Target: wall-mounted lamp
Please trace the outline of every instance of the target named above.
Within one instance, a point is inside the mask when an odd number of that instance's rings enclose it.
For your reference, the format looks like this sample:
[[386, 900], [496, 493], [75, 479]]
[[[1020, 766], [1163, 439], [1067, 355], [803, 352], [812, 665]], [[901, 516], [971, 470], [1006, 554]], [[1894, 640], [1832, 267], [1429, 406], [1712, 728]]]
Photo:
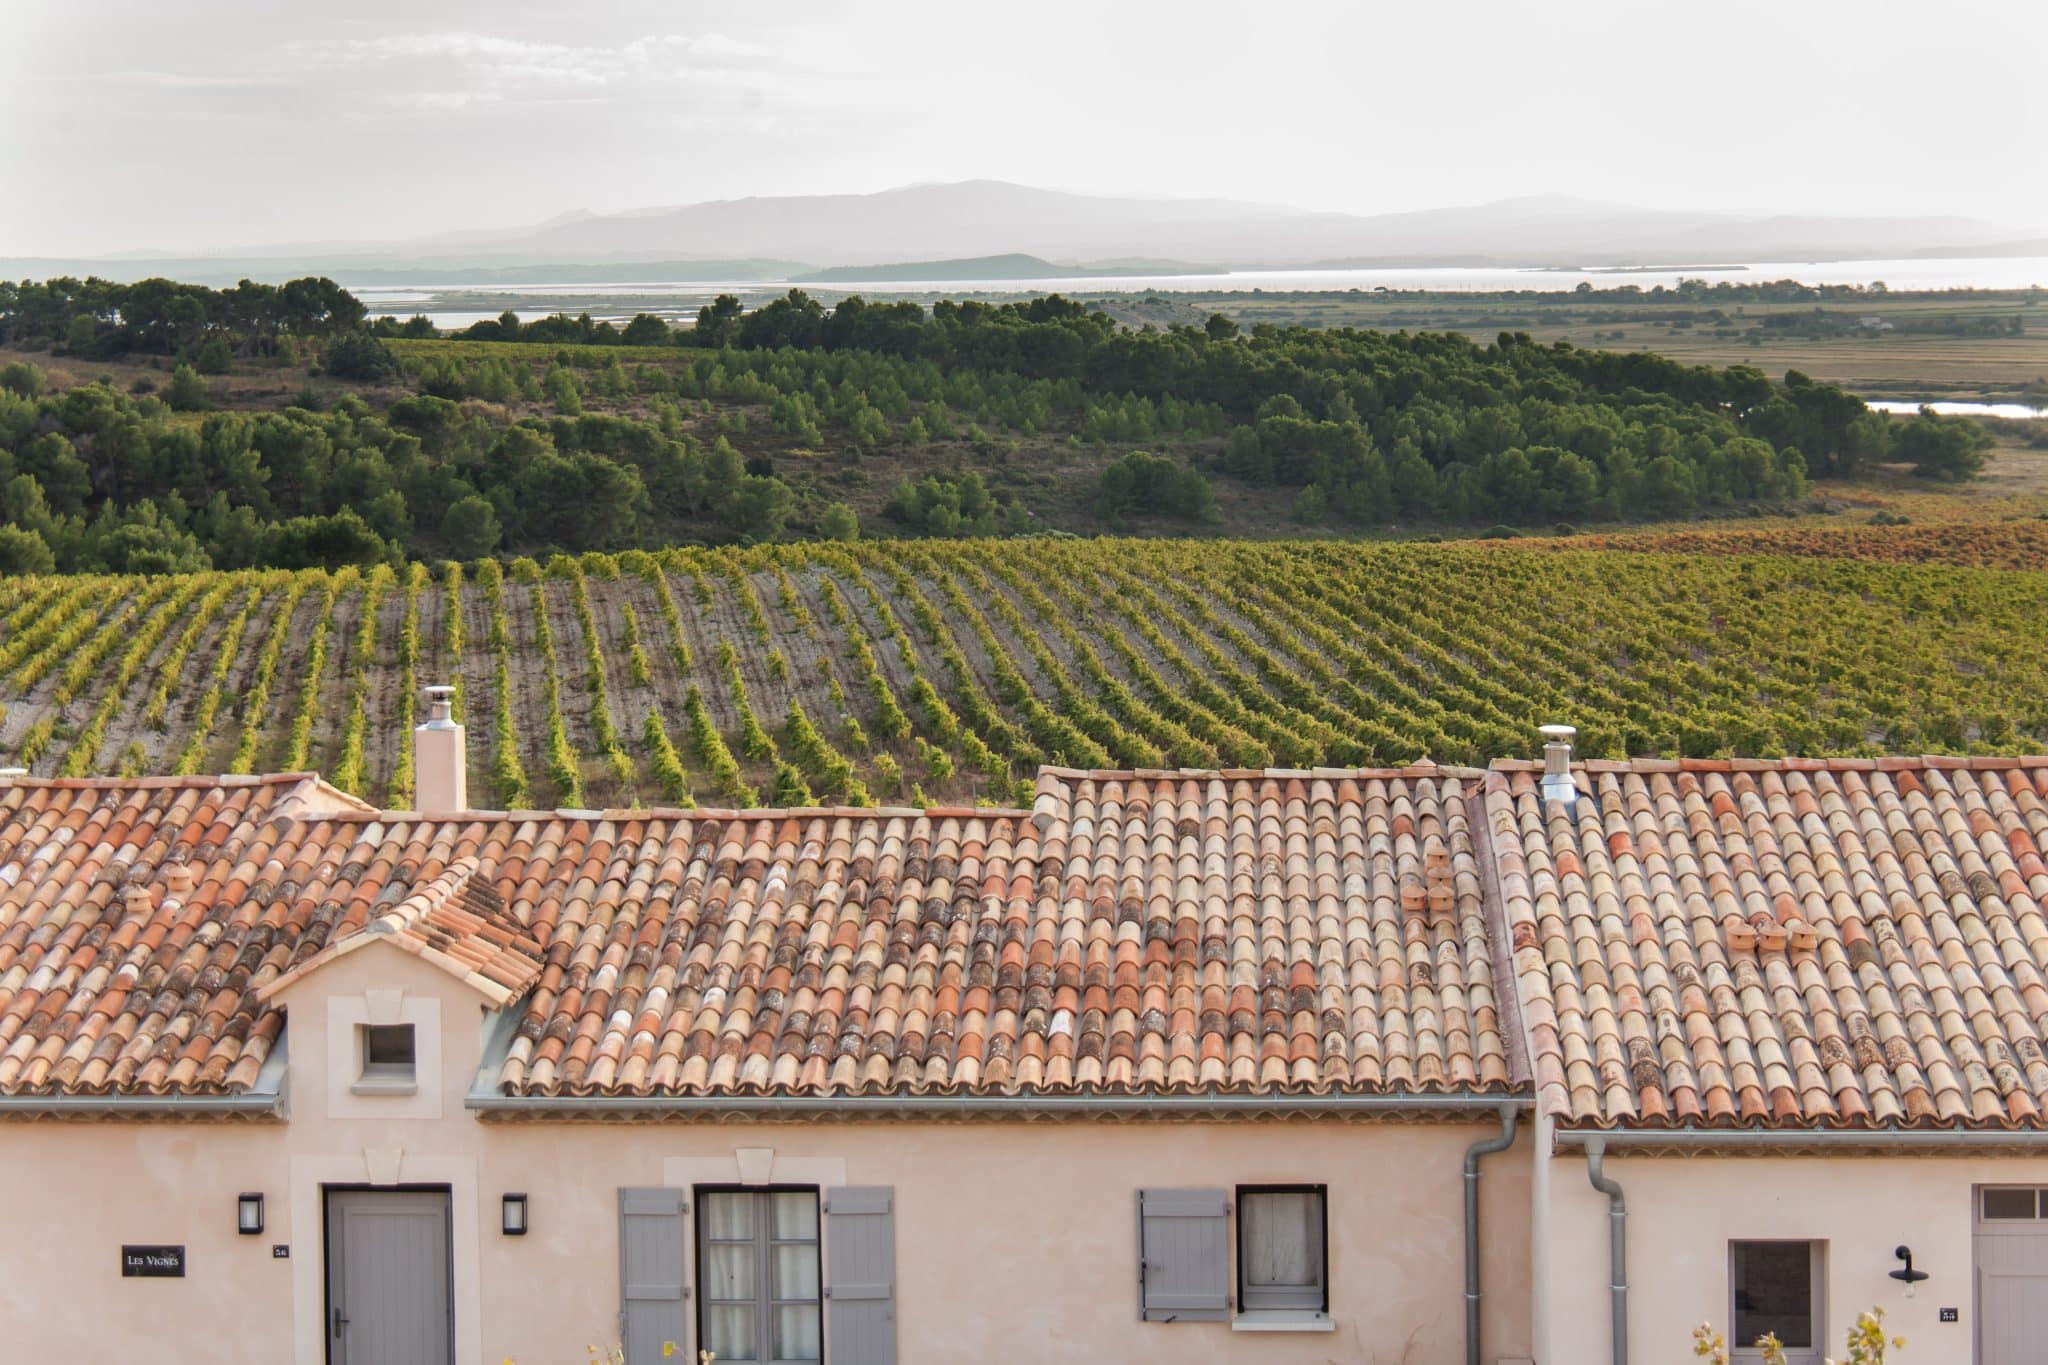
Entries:
[[244, 1192], [237, 1197], [237, 1225], [239, 1235], [258, 1235], [264, 1231], [264, 1195], [259, 1192]]
[[502, 1198], [502, 1213], [501, 1230], [505, 1236], [525, 1236], [528, 1231], [528, 1196], [524, 1193], [505, 1193]]
[[1915, 1284], [1929, 1278], [1929, 1272], [1914, 1269], [1912, 1251], [1908, 1246], [1900, 1245], [1894, 1251], [1895, 1257], [1904, 1263], [1903, 1268], [1889, 1272], [1889, 1277], [1904, 1282], [1906, 1298], [1913, 1297]]

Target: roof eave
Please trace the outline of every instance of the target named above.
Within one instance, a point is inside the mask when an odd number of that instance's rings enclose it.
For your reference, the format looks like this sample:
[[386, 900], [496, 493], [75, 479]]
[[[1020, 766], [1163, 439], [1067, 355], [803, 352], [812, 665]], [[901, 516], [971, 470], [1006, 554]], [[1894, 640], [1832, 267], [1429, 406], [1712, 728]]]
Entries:
[[508, 1095], [492, 1090], [472, 1090], [464, 1104], [481, 1118], [578, 1119], [816, 1119], [869, 1120], [914, 1119], [1160, 1119], [1385, 1117], [1427, 1121], [1489, 1118], [1532, 1109], [1532, 1096], [1507, 1093], [1377, 1094], [987, 1095]]
[[1954, 1127], [1778, 1128], [1638, 1127], [1605, 1129], [1577, 1128], [1552, 1130], [1554, 1152], [1570, 1150], [1603, 1151], [1620, 1156], [1628, 1148], [1642, 1154], [1736, 1154], [1760, 1152], [1864, 1152], [1890, 1154], [1946, 1150], [2048, 1154], [2048, 1128], [2007, 1129]]
[[223, 1093], [77, 1093], [37, 1092], [0, 1095], [0, 1121], [23, 1119], [231, 1119], [282, 1121], [288, 1117], [289, 1053], [286, 1038], [281, 1034], [248, 1090]]

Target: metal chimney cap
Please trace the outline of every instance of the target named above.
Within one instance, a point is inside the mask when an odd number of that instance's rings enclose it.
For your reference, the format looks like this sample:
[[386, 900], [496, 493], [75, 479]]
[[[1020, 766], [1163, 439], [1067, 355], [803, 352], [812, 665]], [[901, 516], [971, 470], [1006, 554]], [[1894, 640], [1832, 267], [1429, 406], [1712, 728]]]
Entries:
[[424, 690], [429, 699], [429, 719], [419, 728], [423, 730], [452, 730], [458, 728], [452, 717], [452, 700], [455, 690], [453, 686], [444, 684], [427, 685]]
[[1578, 730], [1575, 726], [1566, 724], [1546, 724], [1539, 727], [1539, 732], [1551, 741], [1568, 743], [1575, 739]]

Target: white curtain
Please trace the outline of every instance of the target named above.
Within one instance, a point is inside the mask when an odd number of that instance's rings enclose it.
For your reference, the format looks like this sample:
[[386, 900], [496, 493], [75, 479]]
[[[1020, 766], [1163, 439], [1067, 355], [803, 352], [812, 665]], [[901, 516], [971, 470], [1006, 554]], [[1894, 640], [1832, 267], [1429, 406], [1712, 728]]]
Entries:
[[1247, 1287], [1308, 1287], [1318, 1283], [1319, 1235], [1315, 1194], [1264, 1192], [1245, 1195], [1240, 1219]]

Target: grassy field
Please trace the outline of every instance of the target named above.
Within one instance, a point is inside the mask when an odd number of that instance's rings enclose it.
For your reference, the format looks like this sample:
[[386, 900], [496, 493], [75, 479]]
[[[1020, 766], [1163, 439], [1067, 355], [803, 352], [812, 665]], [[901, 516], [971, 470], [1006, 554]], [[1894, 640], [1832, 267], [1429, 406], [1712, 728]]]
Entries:
[[[1242, 323], [1461, 332], [1486, 341], [1503, 331], [1525, 331], [1538, 340], [1620, 351], [1651, 351], [1694, 364], [1758, 366], [1774, 377], [1791, 368], [1870, 397], [1981, 399], [2037, 397], [2048, 406], [2048, 291], [1999, 291], [1871, 296], [1859, 302], [1731, 304], [1645, 295], [1629, 301], [1606, 291], [1589, 299], [1567, 293], [1502, 297], [1451, 294], [1283, 293], [1098, 294], [1085, 297], [1132, 325], [1198, 325], [1213, 312], [1223, 312]], [[1954, 335], [1982, 329], [1999, 335]], [[1865, 326], [1865, 318], [1891, 326]]]

